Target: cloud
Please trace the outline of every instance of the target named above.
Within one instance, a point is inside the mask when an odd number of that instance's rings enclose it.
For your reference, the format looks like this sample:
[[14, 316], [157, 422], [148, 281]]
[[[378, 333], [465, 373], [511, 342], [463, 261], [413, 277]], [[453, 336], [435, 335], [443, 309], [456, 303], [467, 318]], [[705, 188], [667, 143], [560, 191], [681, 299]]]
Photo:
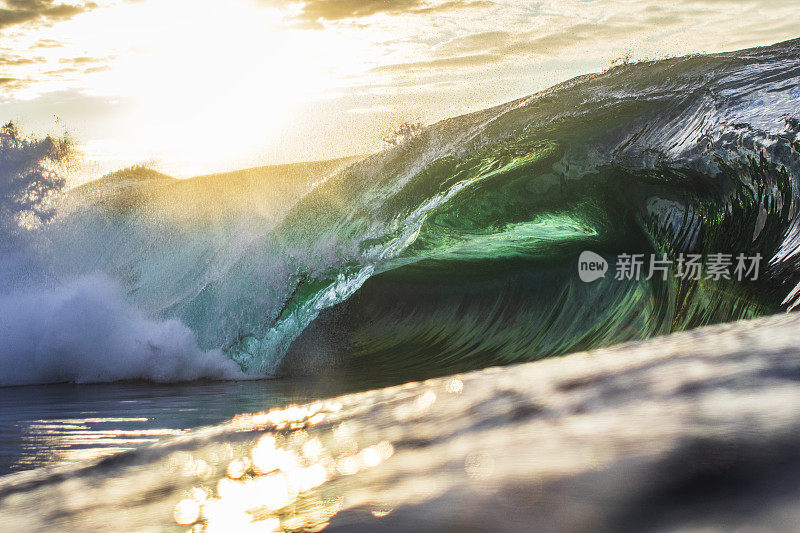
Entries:
[[466, 54], [486, 51], [513, 42], [517, 37], [513, 34], [507, 31], [488, 31], [484, 32], [470, 34], [452, 39], [437, 47], [438, 53], [453, 54]]
[[41, 57], [36, 57], [30, 58], [22, 57], [16, 56], [18, 57], [0, 57], [0, 65], [5, 66], [16, 66], [29, 65], [45, 61], [45, 59]]
[[28, 90], [38, 84], [47, 83], [62, 84], [78, 79], [82, 76], [89, 74], [106, 71], [111, 68], [108, 62], [114, 56], [104, 57], [96, 57], [82, 56], [57, 59], [34, 56], [27, 58], [16, 56], [0, 57], [0, 67], [6, 67], [5, 77], [0, 78], [0, 98], [12, 97], [20, 91]]
[[[481, 67], [513, 60], [522, 57], [555, 55], [559, 52], [585, 41], [590, 41], [593, 37], [576, 27], [541, 37], [534, 37], [532, 33], [513, 34], [506, 32], [485, 32], [462, 37], [444, 44], [434, 49], [432, 53], [433, 58], [421, 61], [391, 64], [375, 68], [373, 72], [410, 73], [434, 70]], [[596, 33], [605, 33], [600, 28]]]
[[[629, 36], [645, 34], [651, 29], [647, 24], [630, 20], [626, 18], [608, 19], [600, 23], [577, 22], [548, 33], [540, 31], [521, 31], [515, 32], [500, 30], [479, 32], [460, 36], [430, 48], [426, 59], [418, 61], [397, 63], [376, 67], [373, 72], [403, 74], [420, 73], [440, 70], [467, 69], [535, 58], [550, 58], [562, 56], [566, 53], [574, 54], [589, 53], [591, 47], [596, 47], [598, 43], [611, 43], [623, 36]], [[677, 23], [677, 16], [669, 19]], [[661, 25], [668, 26], [666, 18]]]
[[[11, 97], [19, 91], [28, 89], [43, 82], [62, 83], [77, 79], [85, 75], [109, 70], [110, 66], [107, 62], [109, 58], [96, 58], [85, 56], [52, 60], [39, 56], [28, 58], [11, 56], [9, 57], [0, 57], [0, 67], [7, 67], [4, 77], [0, 78], [0, 97]], [[31, 68], [35, 68], [35, 73], [32, 73]]]
[[560, 52], [578, 46], [585, 46], [589, 43], [607, 42], [621, 35], [633, 35], [649, 31], [648, 26], [635, 23], [609, 21], [605, 24], [581, 23], [575, 24], [561, 31], [540, 37], [534, 37], [534, 34], [523, 34], [496, 48], [497, 52], [507, 56], [542, 55], [556, 55]]
[[78, 5], [57, 3], [53, 0], [5, 0], [5, 7], [0, 7], [0, 29], [16, 25], [44, 21], [48, 22], [69, 19], [80, 13], [97, 8], [97, 4], [93, 2], [86, 2]]
[[297, 18], [303, 22], [334, 21], [367, 17], [382, 13], [395, 15], [404, 14], [415, 14], [422, 15], [455, 10], [486, 7], [493, 5], [493, 2], [484, 0], [449, 0], [444, 2], [434, 3], [423, 0], [307, 0]]
[[476, 54], [470, 55], [442, 58], [425, 61], [392, 64], [373, 69], [374, 72], [413, 72], [423, 70], [471, 67], [480, 66], [501, 61], [505, 58], [501, 55], [497, 54]]
[[62, 42], [50, 39], [40, 39], [34, 46], [34, 48], [44, 48], [42, 49], [59, 48], [65, 45]]
[[69, 58], [62, 61], [62, 62], [74, 64], [80, 64], [95, 63], [101, 60], [101, 58], [97, 58], [86, 56], [80, 56], [82, 57]]
[[495, 2], [479, 0], [473, 1], [448, 1], [441, 4], [435, 5], [428, 7], [416, 9], [410, 12], [414, 14], [429, 14], [462, 9], [475, 8], [485, 8], [493, 6]]
[[27, 84], [29, 80], [19, 78], [15, 77], [0, 77], [0, 98], [6, 93], [10, 93], [23, 87]]
[[84, 67], [76, 66], [53, 69], [44, 72], [46, 75], [58, 77], [62, 77], [67, 75], [86, 74], [105, 71], [111, 68], [107, 65], [98, 65], [94, 66]]
[[312, 0], [305, 3], [301, 17], [307, 20], [338, 20], [348, 18], [366, 17], [379, 13], [400, 13], [422, 5], [422, 0]]

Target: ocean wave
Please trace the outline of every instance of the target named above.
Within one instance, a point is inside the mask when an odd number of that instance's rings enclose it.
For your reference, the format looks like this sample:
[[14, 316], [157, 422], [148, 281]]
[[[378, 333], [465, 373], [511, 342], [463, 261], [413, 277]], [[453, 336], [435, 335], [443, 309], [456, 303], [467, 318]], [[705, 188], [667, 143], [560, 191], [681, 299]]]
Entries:
[[[269, 169], [217, 180], [212, 188], [140, 173], [140, 179], [111, 177], [71, 192], [69, 205], [37, 237], [51, 256], [47, 266], [65, 280], [98, 271], [125, 288], [125, 300], [150, 321], [179, 321], [195, 334], [198, 354], [220, 349], [249, 376], [322, 372], [331, 367], [389, 375], [398, 380], [545, 357], [793, 308], [800, 300], [798, 181], [800, 177], [800, 40], [771, 47], [618, 66], [603, 74], [583, 76], [527, 98], [435, 124], [399, 146], [363, 160]], [[761, 255], [765, 260], [758, 280], [603, 280], [587, 285], [577, 277], [577, 257], [589, 249], [612, 262], [620, 253], [665, 254], [675, 260], [681, 253]], [[225, 208], [211, 208], [222, 197]]]

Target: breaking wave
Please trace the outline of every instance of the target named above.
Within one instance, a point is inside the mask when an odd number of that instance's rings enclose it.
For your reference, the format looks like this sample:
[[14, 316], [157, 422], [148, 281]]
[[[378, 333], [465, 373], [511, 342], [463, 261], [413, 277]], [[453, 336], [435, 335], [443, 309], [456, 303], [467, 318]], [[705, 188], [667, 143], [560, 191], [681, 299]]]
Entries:
[[98, 270], [71, 275], [60, 269], [50, 253], [48, 237], [54, 227], [59, 195], [65, 184], [62, 174], [72, 155], [72, 144], [68, 138], [25, 139], [11, 123], [0, 129], [0, 187], [3, 193], [0, 202], [0, 317], [0, 367], [0, 385], [60, 382], [101, 382], [130, 379], [161, 381], [193, 380], [201, 378], [232, 379], [245, 377], [239, 368], [219, 350], [203, 350], [198, 347], [194, 333], [177, 319], [152, 320], [127, 299], [122, 285]]
[[[31, 269], [10, 266], [18, 244], [4, 249], [1, 309], [48, 309], [43, 313], [19, 313], [27, 327], [4, 324], [0, 337], [17, 339], [0, 349], [4, 384], [58, 380], [175, 379], [273, 375], [283, 373], [320, 373], [332, 368], [390, 376], [396, 381], [545, 357], [793, 308], [800, 300], [798, 185], [800, 171], [800, 39], [765, 48], [618, 66], [603, 74], [580, 77], [533, 96], [481, 112], [440, 122], [395, 148], [353, 163], [349, 160], [265, 168], [180, 181], [143, 169], [130, 169], [68, 192], [56, 217], [27, 232], [26, 243], [43, 251], [34, 263], [57, 275], [59, 282], [47, 289], [57, 305], [18, 292], [41, 282], [29, 280]], [[617, 254], [760, 254], [764, 259], [758, 280], [604, 279], [584, 284], [577, 276], [577, 258], [583, 250], [592, 250], [613, 263]], [[47, 362], [21, 369], [34, 344]], [[63, 320], [74, 309], [104, 309]]]

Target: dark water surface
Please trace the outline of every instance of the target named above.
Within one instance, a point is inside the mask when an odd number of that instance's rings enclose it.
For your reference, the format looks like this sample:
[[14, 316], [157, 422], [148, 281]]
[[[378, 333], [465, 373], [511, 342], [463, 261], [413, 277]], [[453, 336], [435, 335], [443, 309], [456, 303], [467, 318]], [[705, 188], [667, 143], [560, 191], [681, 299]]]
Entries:
[[177, 384], [157, 384], [137, 382], [106, 384], [58, 384], [0, 388], [0, 475], [64, 461], [95, 458], [154, 442], [199, 427], [221, 423], [239, 413], [264, 411], [274, 407], [311, 400], [359, 389], [358, 384], [333, 380], [315, 381], [294, 379], [227, 382], [197, 382]]

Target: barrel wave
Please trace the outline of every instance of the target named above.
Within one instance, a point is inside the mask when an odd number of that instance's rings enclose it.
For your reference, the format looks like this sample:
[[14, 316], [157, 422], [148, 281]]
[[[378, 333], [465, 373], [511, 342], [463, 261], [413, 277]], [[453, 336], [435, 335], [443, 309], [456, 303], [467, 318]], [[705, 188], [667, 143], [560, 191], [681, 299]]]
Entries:
[[[435, 124], [399, 146], [366, 158], [276, 167], [179, 181], [144, 169], [130, 169], [67, 192], [57, 215], [25, 238], [48, 248], [47, 268], [63, 280], [91, 274], [111, 278], [123, 288], [125, 300], [149, 321], [172, 321], [190, 330], [199, 354], [220, 350], [248, 376], [324, 373], [332, 369], [375, 376], [397, 382], [497, 364], [514, 363], [791, 309], [800, 301], [800, 39], [765, 48], [622, 65], [601, 74], [583, 76], [518, 101]], [[764, 257], [758, 279], [662, 279], [616, 280], [611, 274], [589, 284], [579, 280], [576, 261], [586, 249], [603, 256], [612, 266], [618, 254], [741, 254]]]

